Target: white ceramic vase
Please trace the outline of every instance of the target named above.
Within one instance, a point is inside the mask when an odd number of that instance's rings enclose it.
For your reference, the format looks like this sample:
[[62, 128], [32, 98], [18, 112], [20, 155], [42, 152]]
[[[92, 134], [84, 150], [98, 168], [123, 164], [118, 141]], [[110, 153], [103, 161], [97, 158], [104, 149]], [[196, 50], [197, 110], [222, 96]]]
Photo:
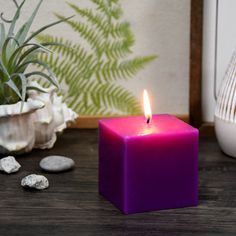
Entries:
[[217, 139], [220, 146], [223, 152], [232, 157], [236, 158], [236, 52], [234, 52], [224, 78], [221, 85], [217, 99], [217, 102], [215, 112], [215, 130]]

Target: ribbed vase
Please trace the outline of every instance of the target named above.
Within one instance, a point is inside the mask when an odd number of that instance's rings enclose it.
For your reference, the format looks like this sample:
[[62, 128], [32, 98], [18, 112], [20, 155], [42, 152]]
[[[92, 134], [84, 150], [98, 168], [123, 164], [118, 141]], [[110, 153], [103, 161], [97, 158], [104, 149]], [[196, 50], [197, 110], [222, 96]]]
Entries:
[[223, 152], [228, 155], [236, 158], [236, 52], [234, 52], [220, 87], [217, 99], [216, 107], [215, 112], [215, 130], [218, 142]]

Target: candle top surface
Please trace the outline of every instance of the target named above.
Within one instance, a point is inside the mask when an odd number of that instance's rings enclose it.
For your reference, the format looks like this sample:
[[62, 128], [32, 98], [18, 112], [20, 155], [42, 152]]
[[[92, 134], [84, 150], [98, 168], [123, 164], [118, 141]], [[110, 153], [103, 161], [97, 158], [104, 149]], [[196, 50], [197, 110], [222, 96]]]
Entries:
[[155, 135], [172, 134], [184, 133], [189, 132], [198, 132], [197, 129], [184, 122], [180, 120], [174, 116], [166, 114], [161, 115], [153, 115], [151, 122], [148, 125], [144, 116], [132, 116], [128, 117], [108, 118], [100, 119], [99, 124], [103, 125], [114, 132], [120, 136], [125, 137], [131, 137]]

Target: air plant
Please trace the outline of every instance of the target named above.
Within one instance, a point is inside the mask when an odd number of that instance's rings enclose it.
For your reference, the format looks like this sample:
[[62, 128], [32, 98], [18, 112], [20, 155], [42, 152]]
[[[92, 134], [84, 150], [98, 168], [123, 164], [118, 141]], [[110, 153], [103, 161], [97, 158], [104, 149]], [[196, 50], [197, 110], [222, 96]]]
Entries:
[[[19, 18], [20, 18], [21, 10], [26, 0], [24, 0], [20, 3], [15, 0], [12, 1], [17, 9], [12, 20], [6, 19], [3, 13], [0, 14], [1, 21], [0, 24], [0, 105], [9, 104], [13, 104], [19, 101], [23, 102], [27, 100], [27, 90], [36, 90], [41, 92], [45, 92], [44, 88], [32, 82], [35, 77], [39, 77], [39, 79], [45, 79], [51, 84], [59, 88], [59, 84], [56, 77], [48, 64], [39, 59], [39, 54], [44, 53], [52, 53], [47, 47], [59, 44], [56, 42], [46, 42], [39, 44], [32, 41], [36, 36], [45, 30], [64, 21], [68, 21], [71, 17], [56, 21], [41, 28], [29, 34], [29, 31], [37, 13], [43, 0], [40, 0], [29, 19], [16, 31], [16, 24]], [[27, 69], [33, 65], [38, 65], [40, 69], [34, 69], [29, 72]]]

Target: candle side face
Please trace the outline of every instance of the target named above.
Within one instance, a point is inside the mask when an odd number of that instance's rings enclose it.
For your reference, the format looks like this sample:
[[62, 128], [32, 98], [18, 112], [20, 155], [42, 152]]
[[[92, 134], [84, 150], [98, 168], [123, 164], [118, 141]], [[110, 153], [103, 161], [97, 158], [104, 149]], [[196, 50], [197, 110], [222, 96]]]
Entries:
[[124, 140], [110, 129], [99, 122], [99, 193], [105, 197], [120, 209], [123, 209], [125, 204], [124, 199], [125, 192], [124, 191], [124, 169], [125, 147]]
[[127, 150], [125, 159], [127, 168], [126, 169], [125, 177], [126, 183], [126, 194], [125, 199], [126, 205], [125, 212], [130, 213], [149, 211], [156, 209], [166, 209], [190, 206], [196, 206], [198, 203], [198, 131], [190, 133], [174, 135], [142, 137], [136, 138], [134, 137], [127, 140], [126, 141]]
[[142, 116], [124, 117], [116, 118], [112, 118], [102, 119], [100, 122], [109, 128], [122, 137], [126, 137], [127, 138], [131, 137], [155, 135], [161, 135], [183, 133], [191, 132], [195, 129], [188, 124], [182, 121], [171, 115], [153, 115], [151, 123], [147, 125], [145, 118]]

